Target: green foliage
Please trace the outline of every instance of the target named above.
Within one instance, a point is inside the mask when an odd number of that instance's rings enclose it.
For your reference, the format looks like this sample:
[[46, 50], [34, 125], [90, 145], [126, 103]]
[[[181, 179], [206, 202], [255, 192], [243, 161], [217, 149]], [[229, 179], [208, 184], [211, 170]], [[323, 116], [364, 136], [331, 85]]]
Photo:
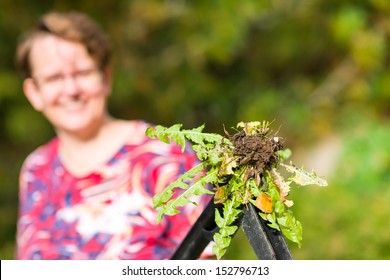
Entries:
[[[1, 0], [0, 7], [4, 12], [0, 18], [1, 47], [0, 84], [0, 172], [1, 180], [0, 197], [12, 198], [1, 213], [10, 220], [16, 215], [17, 201], [18, 170], [27, 153], [54, 135], [49, 125], [34, 113], [22, 93], [22, 81], [14, 66], [15, 43], [19, 35], [28, 29], [42, 13], [51, 10], [81, 10], [93, 16], [108, 32], [113, 41], [114, 53], [114, 88], [109, 100], [110, 111], [116, 116], [131, 119], [145, 119], [153, 123], [182, 123], [187, 127], [195, 127], [204, 122], [211, 131], [222, 132], [221, 121], [229, 128], [239, 120], [274, 119], [283, 124], [279, 131], [294, 149], [294, 156], [300, 156], [294, 148], [303, 149], [329, 134], [341, 134], [350, 129], [360, 130], [360, 122], [351, 122], [351, 114], [358, 112], [362, 119], [370, 122], [387, 121], [390, 99], [390, 80], [388, 68], [388, 58], [390, 26], [390, 0], [356, 1], [352, 0], [274, 1], [247, 0], [243, 1], [122, 0], [116, 1], [99, 0], [93, 1]], [[358, 235], [365, 240], [373, 240], [378, 248], [389, 248], [379, 238], [378, 231], [386, 234], [386, 227], [375, 219], [365, 219], [376, 225], [361, 229], [361, 219], [343, 221], [341, 215], [356, 217], [348, 212], [359, 213], [359, 197], [352, 194], [368, 190], [381, 194], [389, 181], [386, 154], [388, 143], [385, 128], [378, 127], [369, 131], [373, 136], [353, 134], [344, 141], [343, 162], [337, 170], [337, 189], [349, 189], [332, 198], [335, 204], [325, 204], [324, 209], [332, 208], [328, 212], [340, 212], [341, 225], [348, 222], [350, 230], [336, 233], [357, 236], [356, 231], [362, 230], [367, 235]], [[294, 210], [314, 232], [305, 232], [305, 247], [294, 253], [304, 258], [349, 258], [388, 258], [388, 253], [374, 248], [370, 250], [354, 245], [338, 254], [338, 247], [345, 248], [346, 244], [361, 244], [348, 238], [337, 240], [333, 232], [315, 224], [318, 218], [310, 213], [322, 214], [312, 203], [316, 211]], [[9, 234], [1, 236], [0, 245], [14, 242], [15, 229], [14, 222], [4, 222], [0, 222], [0, 227]], [[301, 193], [308, 201], [322, 201], [323, 197], [312, 190]], [[335, 240], [332, 249], [319, 248], [327, 239]], [[383, 213], [371, 206], [372, 216], [383, 217]], [[355, 199], [348, 208], [337, 200], [348, 200]], [[5, 257], [13, 258], [11, 244]], [[231, 252], [230, 258], [244, 256]], [[339, 227], [327, 218], [326, 223]], [[14, 151], [11, 157], [5, 154], [9, 151]]]
[[301, 186], [310, 185], [317, 185], [323, 187], [328, 185], [326, 181], [322, 178], [318, 177], [314, 171], [309, 172], [305, 170], [302, 168], [297, 168], [296, 166], [292, 165], [288, 165], [281, 163], [282, 166], [286, 168], [287, 171], [294, 174], [294, 177], [291, 177], [290, 180]]
[[[204, 164], [199, 164], [190, 170], [182, 176], [177, 180], [169, 185], [161, 194], [158, 194], [153, 197], [153, 203], [155, 207], [163, 207], [159, 210], [157, 222], [160, 222], [163, 214], [168, 215], [174, 215], [180, 212], [177, 208], [185, 205], [191, 202], [189, 199], [192, 195], [199, 195], [208, 193], [211, 194], [213, 193], [203, 186], [207, 184], [215, 181], [216, 176], [216, 172], [211, 172], [205, 176], [198, 180], [190, 186], [186, 182], [191, 180], [197, 175], [202, 172], [204, 168]], [[175, 188], [185, 189], [178, 197], [173, 200], [170, 200], [174, 193]]]
[[219, 211], [215, 208], [215, 220], [216, 224], [220, 230], [214, 234], [213, 238], [216, 245], [213, 248], [213, 253], [220, 259], [225, 253], [230, 244], [232, 237], [235, 233], [238, 228], [234, 223], [237, 219], [242, 210], [239, 209], [240, 205], [234, 195], [231, 199], [227, 199], [223, 204], [223, 212], [222, 217]]
[[217, 143], [221, 141], [223, 137], [217, 134], [207, 133], [202, 133], [204, 125], [194, 129], [190, 130], [181, 130], [182, 124], [177, 124], [167, 128], [160, 126], [156, 126], [154, 129], [150, 128], [146, 131], [146, 135], [152, 138], [158, 137], [158, 139], [166, 143], [171, 143], [169, 142], [174, 141], [182, 147], [182, 152], [185, 149], [186, 139], [190, 140], [195, 144], [203, 147], [208, 148], [208, 143], [213, 144]]
[[[309, 173], [303, 169], [290, 165], [282, 164], [286, 169], [293, 174], [286, 183], [277, 170], [279, 162], [271, 162], [272, 154], [277, 152], [284, 158], [291, 154], [290, 150], [282, 151], [278, 149], [273, 150], [266, 161], [260, 162], [263, 167], [259, 169], [258, 164], [253, 162], [255, 153], [266, 155], [266, 150], [278, 145], [280, 140], [277, 136], [270, 136], [269, 122], [252, 122], [248, 123], [240, 122], [236, 127], [242, 131], [228, 138], [212, 133], [202, 133], [204, 126], [199, 127], [192, 130], [180, 130], [182, 125], [175, 124], [167, 128], [159, 125], [155, 127], [149, 127], [146, 132], [147, 136], [158, 139], [166, 143], [175, 142], [184, 148], [187, 139], [193, 143], [198, 157], [202, 163], [188, 171], [171, 184], [160, 194], [156, 194], [153, 199], [154, 207], [159, 209], [157, 222], [161, 221], [162, 215], [174, 215], [179, 213], [179, 208], [191, 202], [189, 196], [209, 193], [214, 194], [205, 188], [206, 183], [215, 186], [214, 203], [223, 203], [223, 210], [222, 215], [215, 209], [215, 221], [219, 229], [214, 235], [214, 244], [213, 251], [219, 259], [225, 254], [233, 236], [238, 228], [235, 222], [242, 211], [241, 207], [250, 202], [261, 210], [259, 214], [263, 219], [269, 222], [270, 227], [281, 230], [287, 238], [301, 246], [302, 238], [302, 226], [288, 207], [292, 206], [292, 201], [285, 200], [289, 194], [291, 181], [300, 186], [309, 185], [327, 186], [327, 182], [323, 179], [316, 176], [314, 172]], [[253, 145], [255, 142], [259, 145], [248, 151], [248, 155], [241, 156], [235, 152], [239, 148], [238, 145]], [[259, 198], [263, 191], [270, 200], [267, 205]], [[186, 190], [175, 197], [173, 197], [177, 188]], [[191, 186], [185, 182], [191, 182], [198, 174], [199, 176]], [[264, 176], [264, 184], [260, 180], [260, 176]], [[262, 147], [265, 151], [258, 151]]]
[[386, 151], [390, 151], [390, 123], [377, 120], [374, 121], [359, 117], [357, 119], [348, 121], [353, 125], [345, 130], [342, 135], [344, 147], [340, 153], [340, 158], [333, 174], [333, 178], [334, 184], [339, 185], [350, 192], [360, 196], [380, 194], [383, 192], [387, 192], [390, 181], [390, 174], [389, 170], [390, 164], [390, 154]]

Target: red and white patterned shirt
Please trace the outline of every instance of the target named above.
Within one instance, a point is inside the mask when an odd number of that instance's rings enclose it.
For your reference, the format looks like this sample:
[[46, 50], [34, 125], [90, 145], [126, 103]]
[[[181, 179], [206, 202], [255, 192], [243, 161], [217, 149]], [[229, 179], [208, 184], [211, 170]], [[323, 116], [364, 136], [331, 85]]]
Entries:
[[181, 147], [148, 138], [144, 133], [149, 124], [141, 121], [132, 122], [134, 133], [131, 138], [109, 161], [102, 165], [94, 172], [82, 177], [76, 177], [69, 173], [61, 162], [58, 152], [59, 139], [55, 138], [29, 155], [24, 164], [20, 174], [20, 202], [17, 235], [17, 259], [166, 259], [171, 256], [211, 197], [203, 195], [198, 202], [200, 207], [187, 206], [182, 209], [181, 213], [174, 216], [165, 216], [160, 223], [156, 224], [157, 211], [153, 209], [152, 200], [153, 195], [160, 192], [171, 182], [198, 163], [196, 156], [191, 150], [181, 151]]

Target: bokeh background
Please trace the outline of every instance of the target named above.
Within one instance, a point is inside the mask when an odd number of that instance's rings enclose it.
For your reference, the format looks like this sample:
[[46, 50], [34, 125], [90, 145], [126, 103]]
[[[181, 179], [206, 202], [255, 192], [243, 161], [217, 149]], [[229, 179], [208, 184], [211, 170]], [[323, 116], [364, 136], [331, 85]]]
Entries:
[[[15, 45], [20, 34], [31, 27], [39, 16], [50, 10], [79, 10], [87, 13], [100, 23], [111, 37], [115, 51], [113, 65], [115, 76], [113, 93], [110, 99], [110, 110], [114, 116], [129, 119], [143, 119], [153, 123], [165, 125], [182, 122], [187, 129], [206, 123], [207, 132], [223, 133], [223, 125], [229, 129], [241, 121], [267, 120], [273, 122], [272, 127], [293, 151], [292, 162], [314, 170], [330, 182], [327, 188], [308, 187], [294, 188], [290, 197], [296, 202], [292, 209], [303, 225], [303, 248], [290, 244], [295, 259], [390, 259], [390, 121], [390, 0], [192, 0], [57, 0], [0, 0], [0, 254], [1, 260], [14, 258], [15, 234], [15, 223], [17, 215], [18, 171], [27, 154], [54, 136], [51, 127], [25, 100], [21, 89], [22, 80], [14, 66]], [[238, 232], [225, 258], [231, 259], [255, 259], [243, 233]]]

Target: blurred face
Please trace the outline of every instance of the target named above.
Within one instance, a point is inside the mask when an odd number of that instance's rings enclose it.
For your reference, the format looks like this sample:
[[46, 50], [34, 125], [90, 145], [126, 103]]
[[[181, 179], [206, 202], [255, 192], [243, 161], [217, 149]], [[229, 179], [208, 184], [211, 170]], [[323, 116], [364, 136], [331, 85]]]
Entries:
[[107, 71], [103, 72], [97, 67], [96, 63], [89, 55], [84, 46], [80, 43], [65, 40], [53, 35], [45, 35], [36, 39], [33, 44], [30, 54], [30, 60], [32, 71], [32, 78], [25, 79], [24, 86], [24, 91], [26, 96], [32, 105], [36, 110], [41, 111], [57, 130], [57, 132], [63, 132], [79, 134], [90, 133], [100, 125], [106, 115], [106, 99], [110, 92], [110, 76]]

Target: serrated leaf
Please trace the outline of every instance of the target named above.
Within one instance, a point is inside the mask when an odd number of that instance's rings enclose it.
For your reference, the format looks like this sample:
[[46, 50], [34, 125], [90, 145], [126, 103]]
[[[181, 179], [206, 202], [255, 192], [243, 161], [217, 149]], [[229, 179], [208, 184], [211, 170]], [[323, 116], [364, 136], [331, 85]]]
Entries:
[[185, 149], [186, 140], [185, 136], [181, 131], [182, 124], [175, 124], [168, 128], [160, 125], [158, 125], [154, 127], [150, 127], [146, 130], [145, 134], [149, 137], [152, 138], [156, 138], [166, 143], [170, 143], [173, 141], [175, 142], [182, 147], [182, 153]]
[[274, 209], [276, 213], [283, 213], [285, 210], [285, 204], [283, 203], [279, 200], [280, 201], [276, 201], [274, 205]]
[[208, 143], [216, 143], [220, 142], [224, 139], [228, 140], [222, 136], [218, 134], [212, 133], [204, 133], [202, 132], [204, 125], [198, 127], [190, 130], [181, 129], [182, 124], [175, 124], [168, 128], [158, 125], [154, 127], [149, 127], [146, 131], [146, 135], [151, 138], [156, 138], [166, 143], [173, 141], [182, 147], [182, 151], [185, 151], [186, 139], [187, 139], [196, 144], [204, 145]]
[[175, 181], [171, 183], [159, 194], [154, 195], [153, 200], [152, 199], [154, 208], [160, 207], [160, 206], [164, 205], [167, 201], [171, 199], [174, 193], [174, 189], [176, 188], [185, 189], [189, 187], [189, 186], [186, 182], [190, 181], [201, 172], [204, 170], [204, 163], [200, 163], [189, 170], [179, 178]]
[[212, 249], [213, 253], [216, 255], [217, 259], [219, 259], [225, 254], [227, 249], [229, 246], [231, 241], [231, 237], [229, 236], [224, 236], [217, 232], [217, 233], [214, 234], [213, 239], [215, 243]]
[[247, 184], [249, 184], [250, 194], [251, 192], [252, 197], [258, 197], [260, 194], [260, 190], [255, 180], [249, 180], [248, 179]]
[[218, 143], [222, 141], [223, 138], [225, 141], [229, 141], [227, 139], [222, 136], [218, 134], [212, 133], [202, 133], [202, 131], [204, 127], [204, 125], [203, 125], [198, 128], [191, 130], [184, 130], [182, 131], [186, 138], [194, 143], [198, 144], [213, 143]]
[[215, 209], [215, 221], [219, 229], [218, 233], [214, 233], [214, 238], [215, 244], [213, 248], [213, 252], [217, 255], [217, 258], [219, 258], [225, 253], [226, 249], [230, 244], [231, 236], [233, 236], [239, 227], [233, 224], [238, 217], [242, 210], [236, 209], [237, 205], [236, 204], [234, 196], [232, 200], [228, 200], [223, 203], [223, 215], [221, 215], [218, 209]]
[[287, 171], [294, 174], [295, 175], [289, 179], [298, 185], [302, 186], [309, 185], [317, 185], [323, 187], [327, 186], [328, 185], [326, 180], [317, 176], [314, 171], [310, 172], [307, 171], [302, 168], [299, 168], [291, 164], [289, 165], [281, 163], [282, 166], [286, 168]]
[[227, 227], [222, 228], [220, 232], [222, 236], [230, 236], [232, 235], [237, 231], [238, 227], [239, 226], [227, 226]]
[[267, 215], [269, 215], [261, 212], [258, 213], [262, 219], [267, 221]]
[[299, 247], [301, 247], [302, 243], [302, 226], [300, 222], [298, 220], [294, 219], [294, 224], [287, 227], [281, 225], [281, 230], [285, 237], [294, 242], [298, 244]]
[[233, 200], [227, 200], [227, 201], [223, 203], [223, 216], [216, 212], [215, 220], [218, 227], [221, 229], [232, 224], [238, 217], [238, 215], [243, 211], [239, 209], [236, 209], [234, 204], [235, 202], [235, 198], [231, 199]]
[[[204, 166], [203, 164], [199, 164], [186, 173], [181, 177], [177, 180], [172, 183], [159, 195], [155, 195], [153, 198], [153, 203], [155, 208], [161, 207], [158, 212], [157, 223], [161, 221], [163, 215], [174, 215], [180, 212], [178, 208], [190, 203], [195, 203], [190, 200], [190, 196], [197, 195], [208, 194], [212, 194], [214, 193], [204, 186], [210, 183], [214, 183], [217, 179], [217, 170], [210, 171], [204, 176], [199, 178], [196, 182], [191, 185], [191, 186], [185, 182], [190, 180], [202, 170]], [[171, 199], [174, 193], [174, 188], [179, 188], [184, 190], [175, 199]]]

